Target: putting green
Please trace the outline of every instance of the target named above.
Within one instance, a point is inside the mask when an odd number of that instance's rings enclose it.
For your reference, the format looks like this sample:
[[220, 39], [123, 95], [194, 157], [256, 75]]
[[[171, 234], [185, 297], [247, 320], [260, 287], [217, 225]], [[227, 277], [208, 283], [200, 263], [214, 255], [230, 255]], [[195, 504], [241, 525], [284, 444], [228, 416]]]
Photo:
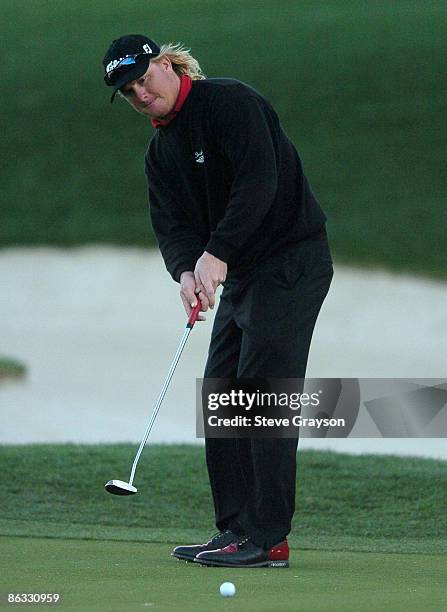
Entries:
[[[441, 610], [445, 602], [445, 577], [447, 573], [447, 557], [439, 555], [355, 553], [293, 550], [290, 569], [251, 569], [241, 570], [207, 568], [175, 560], [170, 557], [170, 545], [103, 541], [2, 537], [0, 541], [1, 558], [0, 589], [4, 604], [6, 592], [59, 592], [63, 602], [55, 607], [67, 610], [90, 610], [127, 611], [139, 610], [188, 611], [250, 610], [257, 611], [352, 611], [367, 610], [420, 611]], [[233, 599], [223, 599], [218, 592], [219, 586], [224, 580], [236, 584], [237, 592]]]

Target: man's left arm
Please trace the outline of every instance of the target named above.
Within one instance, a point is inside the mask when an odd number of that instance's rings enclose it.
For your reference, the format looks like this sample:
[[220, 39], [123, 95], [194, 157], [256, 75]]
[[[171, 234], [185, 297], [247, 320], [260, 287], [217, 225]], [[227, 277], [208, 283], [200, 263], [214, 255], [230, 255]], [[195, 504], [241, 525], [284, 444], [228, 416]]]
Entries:
[[231, 164], [233, 176], [229, 199], [225, 214], [212, 233], [205, 250], [224, 261], [235, 258], [259, 228], [272, 205], [277, 191], [278, 179], [278, 162], [274, 139], [276, 138], [273, 122], [278, 121], [273, 112], [268, 111], [266, 105], [253, 95], [239, 95], [236, 99], [232, 98], [227, 102], [221, 100], [216, 112], [216, 136], [221, 149]]
[[278, 162], [275, 150], [272, 123], [278, 119], [272, 114], [267, 118], [265, 106], [255, 96], [248, 94], [217, 101], [213, 108], [215, 137], [222, 151], [230, 162], [234, 177], [225, 214], [211, 235], [204, 252], [197, 262], [195, 270], [196, 282], [203, 287], [211, 307], [214, 305], [214, 291], [220, 283], [219, 278], [226, 276], [228, 260], [234, 260], [243, 249], [245, 244], [260, 227], [274, 200], [277, 189], [278, 177]]

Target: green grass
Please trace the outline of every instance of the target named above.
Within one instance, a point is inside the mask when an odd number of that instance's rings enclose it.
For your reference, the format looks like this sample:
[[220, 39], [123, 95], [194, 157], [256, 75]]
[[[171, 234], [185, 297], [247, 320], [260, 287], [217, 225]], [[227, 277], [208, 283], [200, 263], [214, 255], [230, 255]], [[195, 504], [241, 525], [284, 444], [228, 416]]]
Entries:
[[[126, 478], [136, 448], [132, 445], [32, 445], [0, 447], [0, 468], [8, 487], [0, 502], [0, 606], [9, 592], [56, 592], [62, 595], [62, 609], [128, 611], [147, 609], [197, 611], [219, 610], [334, 612], [382, 611], [427, 612], [442, 610], [445, 594], [447, 537], [445, 520], [447, 464], [441, 461], [385, 456], [354, 456], [312, 451], [299, 452], [297, 510], [290, 540], [292, 551], [289, 570], [204, 568], [174, 560], [169, 556], [173, 544], [204, 540], [213, 530], [212, 509], [202, 447], [182, 445], [148, 445], [137, 473], [138, 496], [116, 497], [107, 494], [102, 487], [109, 478]], [[238, 591], [233, 599], [221, 599], [217, 590], [223, 581], [234, 582]]]
[[25, 376], [26, 372], [26, 366], [22, 363], [14, 359], [0, 356], [0, 381], [5, 379], [16, 378], [21, 378]]
[[[126, 479], [136, 449], [130, 445], [77, 446], [73, 445], [0, 446], [0, 468], [8, 483], [8, 494], [1, 499], [0, 534], [73, 538], [108, 539], [151, 542], [174, 542], [206, 537], [214, 531], [212, 507], [202, 447], [183, 445], [148, 446], [138, 469], [135, 484], [140, 489], [137, 495], [123, 498], [109, 495], [103, 490], [104, 483], [111, 478]], [[357, 456], [307, 451], [299, 453], [297, 507], [291, 539], [293, 545], [302, 549], [378, 552], [439, 553], [447, 551], [447, 530], [445, 520], [447, 501], [447, 464], [442, 461], [392, 457]]]
[[447, 32], [444, 2], [408, 0], [364, 2], [313, 0], [269, 0], [265, 2], [226, 0], [167, 0], [159, 5], [142, 0], [52, 3], [41, 0], [3, 0], [0, 9], [6, 47], [16, 51], [3, 57], [2, 85], [6, 94], [2, 105], [3, 129], [2, 220], [0, 227], [0, 245], [25, 244], [71, 245], [95, 241], [144, 245], [151, 243], [142, 157], [152, 130], [147, 121], [118, 102], [111, 107], [102, 78], [101, 58], [110, 40], [126, 32], [145, 31], [159, 41], [181, 41], [190, 46], [209, 76], [233, 76], [252, 84], [273, 102], [287, 131], [299, 148], [312, 184], [328, 215], [331, 240], [337, 260], [446, 276], [447, 256], [444, 246], [446, 173], [442, 171], [445, 156], [446, 124], [441, 110], [445, 107], [443, 50]]
[[[447, 560], [445, 556], [346, 553], [317, 551], [294, 551], [289, 570], [204, 568], [171, 559], [169, 545], [133, 543], [0, 537], [1, 557], [0, 590], [3, 604], [7, 592], [56, 592], [62, 595], [62, 610], [88, 610], [129, 611], [148, 609], [168, 611], [237, 611], [270, 612], [274, 611], [337, 612], [380, 611], [407, 612], [424, 610], [428, 612], [442, 610], [445, 602], [445, 579]], [[223, 581], [232, 581], [238, 589], [233, 599], [223, 599], [217, 592]]]

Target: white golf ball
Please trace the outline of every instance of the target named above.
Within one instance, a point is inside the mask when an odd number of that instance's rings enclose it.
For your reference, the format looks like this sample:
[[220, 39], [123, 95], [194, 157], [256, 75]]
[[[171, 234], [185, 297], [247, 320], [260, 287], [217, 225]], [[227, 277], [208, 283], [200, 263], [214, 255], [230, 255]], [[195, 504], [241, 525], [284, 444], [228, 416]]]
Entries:
[[222, 597], [232, 597], [236, 594], [236, 589], [234, 584], [230, 582], [224, 582], [220, 587], [220, 593]]

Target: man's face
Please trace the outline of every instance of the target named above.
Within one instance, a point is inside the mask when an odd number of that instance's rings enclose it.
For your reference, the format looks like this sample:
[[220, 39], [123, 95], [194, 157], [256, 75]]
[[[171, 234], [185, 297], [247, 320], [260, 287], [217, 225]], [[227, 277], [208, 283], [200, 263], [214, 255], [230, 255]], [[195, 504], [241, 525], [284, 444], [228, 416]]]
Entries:
[[120, 91], [137, 112], [147, 116], [156, 118], [163, 117], [169, 113], [174, 106], [178, 96], [180, 85], [180, 79], [174, 71], [170, 61], [166, 58], [159, 61], [151, 61], [145, 74], [139, 78], [124, 85]]

